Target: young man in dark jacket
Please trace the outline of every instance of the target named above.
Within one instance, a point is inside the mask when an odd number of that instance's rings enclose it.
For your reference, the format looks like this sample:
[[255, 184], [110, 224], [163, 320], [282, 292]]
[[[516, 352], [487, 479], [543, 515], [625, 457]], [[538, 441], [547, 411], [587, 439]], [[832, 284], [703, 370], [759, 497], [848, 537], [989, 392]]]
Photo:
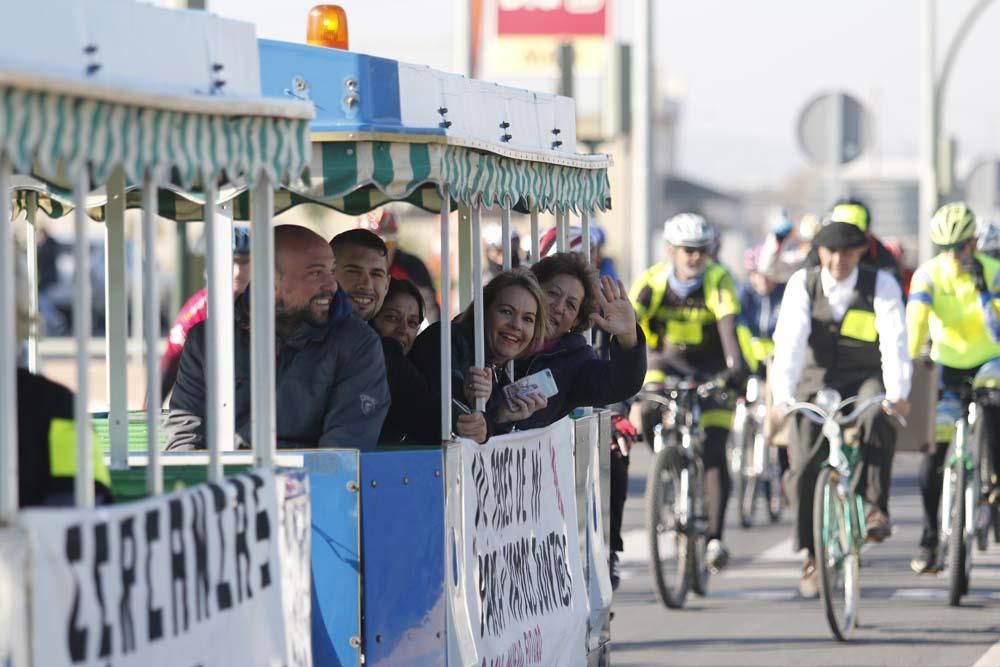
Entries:
[[[377, 334], [362, 321], [352, 315], [350, 300], [334, 278], [334, 255], [324, 238], [303, 227], [285, 224], [275, 228], [275, 296], [277, 347], [276, 408], [278, 448], [349, 447], [369, 450], [374, 449], [389, 403], [384, 362]], [[192, 329], [182, 355], [167, 422], [168, 450], [206, 449], [204, 433], [206, 391], [204, 323]], [[235, 372], [236, 385], [234, 398], [236, 433], [247, 443], [250, 439], [250, 349], [249, 296], [247, 291], [236, 303]]]

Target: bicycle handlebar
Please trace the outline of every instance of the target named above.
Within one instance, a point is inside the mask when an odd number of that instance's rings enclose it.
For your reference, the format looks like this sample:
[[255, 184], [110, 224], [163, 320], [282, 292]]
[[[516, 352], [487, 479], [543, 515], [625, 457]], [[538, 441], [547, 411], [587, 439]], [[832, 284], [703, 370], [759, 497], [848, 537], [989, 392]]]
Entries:
[[[876, 394], [864, 400], [850, 413], [844, 416], [834, 418], [839, 425], [845, 426], [855, 421], [863, 414], [874, 406], [883, 404], [886, 399], [885, 394]], [[809, 402], [795, 402], [787, 411], [786, 416], [799, 411], [816, 424], [822, 424], [831, 417], [817, 405]], [[859, 401], [859, 397], [855, 396], [842, 401], [833, 412], [834, 415], [844, 408]], [[906, 420], [902, 416], [887, 412], [888, 415], [896, 419], [902, 426], [906, 427]]]
[[[705, 398], [713, 392], [719, 389], [724, 388], [725, 384], [721, 380], [715, 379], [703, 383], [699, 383], [695, 380], [691, 379], [684, 379], [668, 385], [663, 385], [662, 391], [666, 393], [672, 391], [694, 391], [700, 398]], [[646, 400], [668, 406], [672, 399], [665, 395], [655, 391], [641, 391], [635, 396], [641, 400]]]

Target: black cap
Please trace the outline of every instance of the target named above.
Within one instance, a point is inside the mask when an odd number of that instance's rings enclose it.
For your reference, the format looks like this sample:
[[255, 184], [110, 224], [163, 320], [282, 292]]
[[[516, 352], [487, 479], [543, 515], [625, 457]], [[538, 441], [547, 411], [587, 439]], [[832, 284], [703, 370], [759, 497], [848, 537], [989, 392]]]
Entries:
[[833, 250], [841, 250], [866, 246], [869, 242], [866, 234], [854, 224], [843, 222], [829, 222], [821, 227], [811, 242], [814, 246], [823, 247]]

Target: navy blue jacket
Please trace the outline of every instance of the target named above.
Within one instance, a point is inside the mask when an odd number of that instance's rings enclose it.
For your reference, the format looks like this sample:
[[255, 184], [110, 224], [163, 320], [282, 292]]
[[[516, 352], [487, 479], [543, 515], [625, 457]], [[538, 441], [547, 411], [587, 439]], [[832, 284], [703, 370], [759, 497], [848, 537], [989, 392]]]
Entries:
[[582, 334], [566, 333], [557, 342], [555, 348], [540, 353], [528, 359], [515, 362], [515, 375], [519, 378], [547, 368], [552, 372], [559, 392], [548, 400], [547, 406], [533, 414], [528, 419], [515, 423], [518, 429], [544, 427], [568, 415], [574, 409], [580, 407], [601, 407], [629, 399], [641, 389], [647, 369], [646, 344], [642, 329], [637, 326], [638, 343], [631, 349], [623, 349], [614, 338], [610, 345], [610, 360], [601, 360]]
[[785, 284], [779, 284], [767, 295], [762, 296], [755, 291], [748, 281], [740, 286], [738, 296], [740, 303], [741, 311], [738, 317], [739, 323], [747, 326], [754, 337], [772, 339], [775, 331], [780, 306], [785, 288]]
[[[424, 377], [430, 389], [431, 395], [437, 406], [441, 406], [440, 357], [440, 321], [430, 326], [418, 335], [409, 354], [410, 359]], [[452, 358], [451, 362], [452, 398], [464, 403], [463, 389], [465, 371], [475, 364], [474, 345], [474, 334], [472, 322], [460, 322], [454, 321], [450, 323], [451, 331]], [[507, 432], [514, 426], [509, 423], [499, 424], [495, 423], [495, 415], [504, 400], [502, 388], [511, 381], [503, 368], [494, 368], [492, 393], [486, 404], [485, 415], [489, 436]], [[436, 411], [430, 416], [434, 421], [432, 432], [439, 434], [442, 439], [449, 439], [451, 434], [440, 434], [440, 412]], [[453, 428], [460, 413], [458, 409], [452, 407], [452, 422]]]
[[[276, 415], [277, 447], [284, 448], [344, 447], [365, 450], [373, 450], [389, 406], [389, 394], [382, 346], [377, 333], [366, 323], [352, 314], [351, 305], [344, 290], [338, 290], [331, 305], [329, 320], [324, 326], [305, 325], [288, 338], [278, 339], [276, 366]], [[168, 450], [205, 449], [204, 424], [206, 411], [205, 346], [205, 322], [191, 329], [183, 351], [166, 425]], [[251, 424], [249, 289], [238, 298], [236, 305], [234, 418], [237, 435], [249, 444]]]

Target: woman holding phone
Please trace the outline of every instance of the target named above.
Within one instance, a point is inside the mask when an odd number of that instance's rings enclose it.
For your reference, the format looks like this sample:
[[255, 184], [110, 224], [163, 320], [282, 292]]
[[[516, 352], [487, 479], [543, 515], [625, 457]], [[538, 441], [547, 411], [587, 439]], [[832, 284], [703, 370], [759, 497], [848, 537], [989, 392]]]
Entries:
[[[453, 430], [455, 434], [483, 443], [491, 436], [511, 430], [514, 422], [528, 418], [546, 405], [546, 397], [536, 393], [523, 394], [513, 398], [509, 406], [501, 388], [512, 381], [505, 370], [508, 362], [529, 354], [541, 345], [545, 337], [547, 316], [543, 294], [534, 275], [525, 269], [513, 269], [498, 274], [483, 289], [485, 368], [475, 368], [473, 305], [452, 320], [452, 397], [470, 408], [468, 415], [457, 408], [453, 411]], [[431, 391], [440, 405], [440, 322], [420, 333], [409, 356], [430, 385]], [[486, 399], [485, 413], [474, 411], [476, 398]], [[442, 440], [450, 434], [441, 434]]]

